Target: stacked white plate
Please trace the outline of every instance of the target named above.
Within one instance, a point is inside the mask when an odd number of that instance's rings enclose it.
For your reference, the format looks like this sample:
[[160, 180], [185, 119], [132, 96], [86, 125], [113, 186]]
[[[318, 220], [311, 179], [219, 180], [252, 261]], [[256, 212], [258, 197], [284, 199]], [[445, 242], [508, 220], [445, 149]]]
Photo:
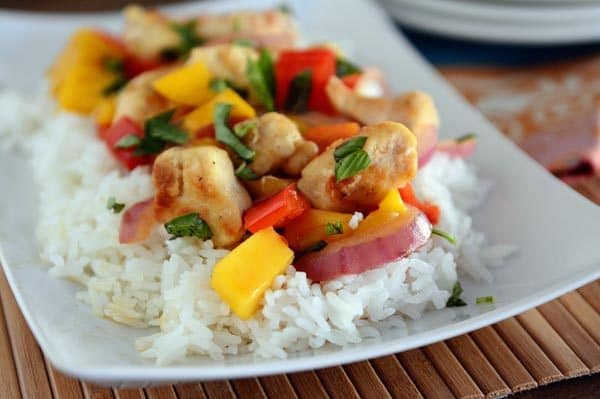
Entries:
[[474, 40], [513, 43], [550, 44], [600, 41], [600, 0], [481, 0], [379, 0], [398, 21], [406, 26], [435, 33]]

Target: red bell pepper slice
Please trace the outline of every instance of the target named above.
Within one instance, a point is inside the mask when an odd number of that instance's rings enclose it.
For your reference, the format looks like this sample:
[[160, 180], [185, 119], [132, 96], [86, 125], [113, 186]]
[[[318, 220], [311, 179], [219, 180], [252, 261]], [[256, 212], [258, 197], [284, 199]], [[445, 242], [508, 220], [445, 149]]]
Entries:
[[329, 78], [335, 74], [336, 60], [335, 54], [331, 50], [323, 48], [316, 48], [305, 50], [287, 50], [280, 53], [275, 65], [276, 91], [276, 103], [278, 108], [282, 109], [286, 102], [289, 92], [290, 85], [293, 79], [300, 73], [309, 69], [312, 74], [312, 89], [309, 97], [308, 104], [309, 109], [334, 115], [335, 111], [329, 100], [325, 91], [325, 88]]
[[131, 148], [123, 149], [114, 147], [123, 137], [130, 135], [134, 135], [142, 138], [144, 135], [144, 131], [138, 124], [127, 117], [124, 116], [120, 118], [108, 128], [100, 132], [101, 136], [114, 156], [129, 170], [133, 170], [136, 166], [150, 164], [154, 161], [154, 156], [138, 156], [134, 154], [135, 148]]
[[416, 196], [413, 189], [411, 184], [406, 184], [405, 186], [399, 189], [400, 194], [403, 201], [408, 204], [413, 206], [422, 211], [427, 217], [431, 224], [435, 225], [439, 222], [440, 216], [440, 208], [436, 205], [430, 202], [420, 201]]
[[291, 184], [281, 191], [273, 196], [259, 202], [245, 212], [244, 217], [245, 228], [253, 233], [265, 228], [272, 227], [281, 227], [299, 216], [305, 211], [310, 208], [310, 204], [296, 189], [295, 184]]

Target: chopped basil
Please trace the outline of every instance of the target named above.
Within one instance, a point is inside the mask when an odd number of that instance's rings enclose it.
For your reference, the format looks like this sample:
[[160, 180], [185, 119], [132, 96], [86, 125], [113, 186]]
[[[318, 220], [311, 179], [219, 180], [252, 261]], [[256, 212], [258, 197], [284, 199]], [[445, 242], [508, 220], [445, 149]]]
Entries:
[[198, 213], [191, 213], [173, 219], [164, 225], [167, 232], [172, 235], [170, 239], [189, 236], [192, 237], [196, 237], [205, 240], [210, 239], [213, 235], [211, 230], [207, 223], [199, 217]]
[[122, 75], [118, 75], [112, 83], [103, 88], [101, 93], [104, 97], [109, 96], [118, 92], [126, 85], [128, 81], [126, 77]]
[[170, 121], [176, 110], [174, 109], [159, 114], [147, 120], [144, 126], [145, 135], [140, 141], [135, 150], [134, 155], [141, 156], [155, 154], [160, 152], [169, 144], [174, 144], [179, 145], [187, 143], [189, 139], [188, 134], [177, 126], [171, 123]]
[[349, 61], [340, 57], [336, 58], [336, 76], [342, 77], [353, 74], [360, 73], [361, 69], [357, 66]]
[[128, 134], [130, 135], [123, 136], [120, 140], [115, 143], [114, 147], [116, 148], [123, 149], [127, 149], [138, 146], [142, 140], [140, 137], [134, 134]]
[[279, 11], [285, 14], [292, 14], [292, 12], [291, 8], [288, 4], [284, 3], [282, 3], [278, 8]]
[[233, 44], [246, 47], [253, 47], [254, 45], [254, 44], [250, 39], [242, 38], [238, 38], [232, 41]]
[[367, 136], [358, 136], [348, 140], [336, 148], [334, 152], [336, 183], [355, 175], [366, 168], [371, 164], [371, 160], [367, 152], [362, 149], [367, 139]]
[[209, 86], [211, 90], [216, 92], [220, 92], [226, 89], [230, 86], [229, 82], [225, 79], [221, 78], [213, 78], [210, 82]]
[[459, 281], [456, 281], [456, 282], [453, 287], [451, 295], [448, 300], [446, 304], [447, 307], [457, 307], [466, 306], [467, 304], [460, 297], [463, 292], [463, 289]]
[[107, 205], [107, 209], [111, 210], [115, 214], [119, 213], [124, 209], [125, 205], [125, 204], [116, 202], [116, 197], [112, 196], [108, 198]]
[[258, 99], [267, 110], [268, 111], [274, 111], [274, 102], [275, 84], [272, 58], [268, 50], [263, 49], [260, 54], [259, 58], [256, 61], [248, 60], [246, 71], [246, 75], [252, 89]]
[[338, 162], [336, 164], [335, 168], [336, 182], [339, 182], [355, 175], [361, 171], [365, 169], [371, 164], [371, 160], [367, 152], [361, 149], [343, 158]]
[[116, 74], [115, 79], [109, 84], [103, 88], [101, 94], [104, 96], [109, 96], [120, 91], [123, 87], [127, 84], [128, 80], [124, 72], [124, 63], [122, 59], [118, 58], [114, 58], [110, 57], [105, 59], [103, 63], [104, 68], [108, 71]]
[[434, 235], [436, 235], [446, 239], [449, 243], [454, 244], [452, 245], [456, 244], [456, 238], [451, 234], [435, 228], [433, 228], [431, 232]]
[[477, 135], [475, 133], [471, 132], [466, 134], [465, 134], [455, 139], [455, 142], [459, 143], [473, 139], [477, 139]]
[[248, 167], [246, 162], [242, 162], [239, 166], [235, 171], [235, 175], [241, 179], [244, 180], [255, 180], [259, 178], [259, 177], [253, 170]]
[[288, 94], [285, 103], [284, 108], [288, 111], [295, 113], [300, 113], [308, 111], [308, 102], [312, 89], [312, 71], [308, 69], [297, 74], [290, 83]]
[[172, 24], [171, 29], [177, 33], [179, 37], [179, 46], [176, 48], [166, 49], [161, 52], [161, 56], [172, 59], [172, 57], [179, 58], [185, 58], [194, 47], [202, 44], [205, 41], [197, 35], [195, 30], [196, 22], [194, 21], [188, 21], [190, 22], [179, 24]]
[[251, 130], [256, 129], [258, 125], [258, 121], [254, 119], [250, 120], [248, 120], [238, 123], [234, 126], [234, 132], [238, 137], [242, 138], [246, 136]]
[[122, 59], [118, 58], [112, 58], [112, 57], [104, 60], [104, 68], [110, 72], [121, 73], [124, 71], [124, 63]]
[[337, 221], [332, 223], [327, 223], [325, 227], [325, 231], [327, 235], [334, 235], [343, 234], [343, 225], [341, 221]]
[[493, 304], [494, 302], [494, 297], [492, 296], [485, 296], [481, 297], [477, 297], [476, 300], [476, 304]]
[[367, 136], [358, 136], [348, 140], [336, 148], [334, 152], [334, 160], [338, 161], [354, 152], [362, 149], [367, 139]]
[[326, 241], [322, 240], [320, 240], [306, 248], [303, 252], [303, 254], [311, 252], [315, 252], [319, 251], [323, 249], [328, 245]]
[[249, 148], [241, 141], [239, 137], [234, 134], [227, 125], [227, 122], [231, 108], [231, 104], [223, 103], [216, 103], [213, 118], [215, 132], [215, 136], [218, 141], [226, 145], [230, 148], [245, 161], [252, 161], [255, 155], [255, 151]]

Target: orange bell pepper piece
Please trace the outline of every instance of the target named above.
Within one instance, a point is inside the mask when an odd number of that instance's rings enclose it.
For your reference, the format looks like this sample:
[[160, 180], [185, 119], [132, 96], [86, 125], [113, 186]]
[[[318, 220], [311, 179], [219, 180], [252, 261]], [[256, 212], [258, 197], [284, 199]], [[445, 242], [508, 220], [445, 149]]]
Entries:
[[320, 151], [322, 151], [329, 145], [339, 139], [345, 139], [356, 135], [360, 129], [360, 125], [355, 122], [344, 122], [334, 124], [317, 126], [310, 128], [303, 133], [303, 137], [308, 140], [315, 142], [319, 147]]

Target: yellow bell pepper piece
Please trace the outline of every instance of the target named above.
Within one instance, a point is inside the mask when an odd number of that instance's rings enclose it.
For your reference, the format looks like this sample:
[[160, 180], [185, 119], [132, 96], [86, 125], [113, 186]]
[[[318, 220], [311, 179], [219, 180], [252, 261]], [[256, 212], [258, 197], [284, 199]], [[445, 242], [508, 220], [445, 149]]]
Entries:
[[73, 34], [67, 44], [48, 71], [49, 82], [52, 93], [56, 94], [60, 86], [75, 65], [82, 64], [94, 65], [101, 67], [107, 59], [119, 59], [124, 57], [124, 49], [117, 44], [112, 42], [100, 33], [90, 29], [80, 29]]
[[60, 106], [65, 109], [70, 111], [88, 114], [92, 112], [96, 106], [104, 97], [102, 91], [116, 79], [115, 74], [99, 66], [87, 64], [77, 64], [72, 67], [57, 91], [57, 99]]
[[98, 103], [94, 111], [95, 119], [97, 124], [101, 126], [107, 126], [111, 124], [115, 113], [116, 107], [116, 99], [114, 95], [110, 97], [102, 98]]
[[294, 254], [281, 237], [271, 228], [266, 228], [254, 234], [234, 249], [214, 266], [210, 284], [224, 302], [228, 304], [234, 313], [243, 320], [250, 318], [258, 309], [265, 292], [271, 285], [274, 278], [278, 275], [283, 273], [293, 260]]
[[232, 105], [229, 118], [254, 118], [257, 112], [243, 99], [233, 90], [227, 88], [216, 95], [208, 102], [200, 106], [186, 116], [183, 121], [183, 127], [189, 132], [193, 134], [203, 127], [213, 123], [213, 115], [216, 104], [221, 103], [227, 103]]
[[[293, 250], [301, 251], [322, 240], [327, 242], [331, 242], [351, 234], [353, 230], [348, 226], [353, 214], [344, 213], [315, 209], [308, 209], [302, 215], [288, 223], [284, 229], [284, 235], [290, 246]], [[326, 230], [329, 223], [334, 224], [340, 222], [343, 230], [341, 234], [336, 234], [328, 235]]]
[[388, 211], [392, 211], [396, 212], [403, 213], [407, 210], [407, 208], [402, 199], [398, 190], [395, 189], [390, 190], [379, 204], [379, 210]]
[[154, 89], [163, 96], [176, 103], [194, 106], [195, 105], [200, 105], [204, 103], [214, 96], [214, 92], [210, 89], [210, 83], [212, 76], [209, 70], [203, 63], [199, 62], [191, 65], [187, 65], [176, 69], [153, 82]]

